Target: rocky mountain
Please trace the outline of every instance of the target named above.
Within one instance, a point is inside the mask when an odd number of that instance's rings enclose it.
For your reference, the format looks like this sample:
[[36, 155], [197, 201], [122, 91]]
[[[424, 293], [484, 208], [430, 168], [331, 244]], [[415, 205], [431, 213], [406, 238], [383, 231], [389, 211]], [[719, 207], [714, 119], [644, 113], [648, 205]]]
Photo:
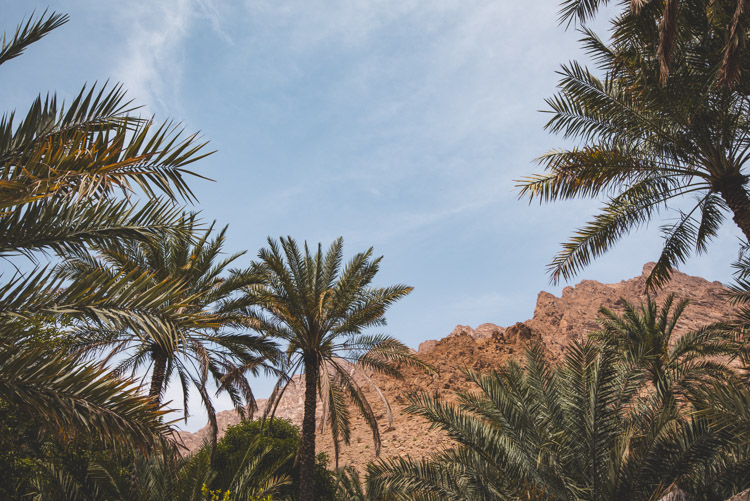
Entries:
[[[386, 410], [375, 390], [369, 389], [367, 393], [380, 422], [382, 444], [381, 457], [409, 454], [418, 458], [450, 445], [450, 440], [441, 433], [430, 429], [425, 421], [402, 412], [408, 394], [415, 391], [424, 391], [451, 401], [457, 392], [471, 389], [462, 369], [489, 370], [502, 366], [506, 361], [522, 354], [525, 346], [532, 340], [540, 340], [554, 360], [560, 358], [571, 340], [580, 339], [596, 328], [597, 311], [603, 306], [613, 310], [621, 309], [622, 299], [637, 304], [646, 300], [645, 281], [654, 264], [645, 265], [641, 276], [614, 284], [604, 284], [586, 279], [573, 287], [565, 287], [560, 298], [544, 291], [539, 293], [533, 318], [507, 327], [486, 323], [473, 328], [459, 324], [445, 339], [425, 341], [419, 345], [418, 356], [436, 368], [437, 373], [429, 374], [410, 368], [405, 368], [403, 381], [375, 375], [371, 378], [390, 402], [393, 415], [392, 427], [388, 422]], [[682, 318], [677, 331], [686, 331], [724, 318], [732, 310], [724, 294], [726, 290], [721, 284], [675, 272], [672, 281], [654, 298], [660, 303], [671, 293], [691, 301]], [[342, 447], [339, 465], [351, 464], [360, 467], [376, 457], [371, 432], [361, 418], [353, 418], [351, 445]], [[283, 397], [276, 412], [276, 416], [286, 418], [299, 425], [302, 419], [304, 380], [298, 376]], [[190, 451], [200, 446], [208, 431], [207, 426], [193, 434], [184, 432], [180, 436]], [[233, 411], [225, 411], [218, 414], [220, 436], [228, 426], [239, 423], [239, 415]], [[320, 433], [316, 449], [327, 452], [333, 460], [333, 444], [327, 433]], [[259, 413], [265, 408], [266, 400], [259, 400]], [[360, 382], [367, 388], [369, 383], [365, 380]]]

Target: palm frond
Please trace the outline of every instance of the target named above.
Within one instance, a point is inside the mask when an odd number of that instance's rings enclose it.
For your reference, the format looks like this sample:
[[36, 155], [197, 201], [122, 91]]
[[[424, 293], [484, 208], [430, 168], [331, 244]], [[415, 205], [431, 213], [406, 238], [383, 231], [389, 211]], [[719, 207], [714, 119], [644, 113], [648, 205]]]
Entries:
[[[715, 236], [728, 210], [744, 234], [750, 235], [750, 216], [744, 208], [749, 198], [742, 173], [748, 160], [749, 135], [747, 90], [742, 78], [746, 48], [743, 34], [750, 28], [745, 0], [718, 3], [669, 0], [657, 2], [638, 0], [627, 1], [611, 21], [610, 40], [606, 42], [585, 25], [607, 1], [603, 0], [565, 0], [561, 2], [561, 20], [582, 25], [582, 45], [597, 67], [595, 71], [575, 61], [562, 65], [557, 93], [546, 101], [551, 116], [545, 129], [581, 143], [571, 149], [550, 152], [538, 160], [546, 172], [519, 179], [520, 196], [547, 202], [577, 197], [606, 197], [603, 209], [567, 242], [548, 268], [552, 283], [571, 278], [628, 233], [676, 207], [666, 202], [697, 192], [700, 198], [697, 207], [682, 214], [677, 209], [677, 223], [664, 227], [665, 245], [648, 285], [656, 289], [664, 284], [675, 266], [681, 264], [695, 251], [702, 254]], [[655, 183], [669, 184], [669, 189], [655, 189]], [[653, 191], [648, 195], [643, 193], [648, 183]]]
[[79, 253], [85, 250], [87, 245], [105, 247], [124, 239], [147, 240], [172, 235], [182, 235], [181, 223], [183, 218], [181, 210], [169, 201], [155, 199], [138, 207], [127, 200], [104, 204], [83, 202], [70, 198], [63, 198], [51, 202], [41, 201], [14, 208], [0, 218], [0, 230], [3, 234], [0, 244], [0, 256], [19, 254], [32, 258], [35, 251], [51, 250], [59, 254]]
[[19, 24], [12, 38], [8, 40], [6, 34], [3, 34], [2, 48], [0, 50], [0, 65], [12, 59], [21, 55], [27, 47], [33, 43], [38, 41], [55, 29], [66, 23], [69, 19], [68, 14], [59, 14], [45, 10], [41, 15], [37, 17], [32, 13], [26, 21]]
[[0, 127], [0, 186], [4, 207], [61, 194], [100, 198], [118, 189], [130, 192], [137, 187], [152, 199], [159, 191], [174, 201], [180, 198], [194, 201], [194, 196], [185, 180], [185, 175], [204, 177], [186, 169], [188, 165], [210, 154], [203, 152], [206, 143], [200, 143], [196, 134], [185, 136], [180, 126], [169, 122], [156, 125], [152, 121], [133, 116], [121, 85], [109, 89], [105, 85], [100, 89], [84, 87], [67, 108], [59, 107], [54, 96], [36, 100], [23, 120], [15, 127], [12, 115], [3, 117]]
[[163, 422], [164, 411], [134, 389], [130, 381], [113, 377], [101, 368], [93, 365], [80, 365], [76, 359], [60, 355], [50, 355], [38, 350], [24, 350], [16, 346], [1, 344], [0, 349], [0, 398], [16, 407], [19, 412], [33, 414], [47, 428], [65, 438], [80, 434], [85, 434], [113, 448], [134, 447], [147, 451], [158, 437], [166, 437], [171, 433], [170, 424]]

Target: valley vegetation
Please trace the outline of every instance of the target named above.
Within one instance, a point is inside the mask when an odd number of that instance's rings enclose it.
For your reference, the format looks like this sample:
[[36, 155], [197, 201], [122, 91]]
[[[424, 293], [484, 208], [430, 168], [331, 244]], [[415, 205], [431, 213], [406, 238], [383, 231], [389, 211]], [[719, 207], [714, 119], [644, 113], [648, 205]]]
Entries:
[[[370, 248], [345, 260], [341, 237], [328, 246], [300, 244], [290, 237], [271, 238], [255, 259], [224, 253], [228, 228], [203, 221], [185, 205], [198, 203], [189, 185], [205, 177], [195, 169], [209, 152], [205, 143], [173, 123], [140, 118], [119, 85], [86, 86], [65, 105], [53, 95], [37, 98], [22, 117], [8, 111], [0, 122], [0, 253], [16, 270], [0, 279], [0, 493], [2, 499], [271, 501], [284, 499], [437, 500], [724, 500], [750, 488], [750, 350], [750, 258], [741, 255], [728, 298], [737, 309], [721, 322], [676, 334], [688, 302], [676, 297], [600, 311], [599, 329], [568, 345], [563, 360], [552, 361], [541, 343], [531, 342], [520, 358], [484, 371], [464, 371], [474, 390], [460, 393], [455, 403], [425, 392], [409, 395], [406, 410], [451, 437], [453, 445], [430, 457], [377, 458], [362, 471], [339, 465], [339, 450], [350, 443], [354, 414], [362, 416], [378, 453], [381, 442], [378, 419], [364, 386], [373, 387], [390, 419], [390, 404], [369, 375], [400, 378], [405, 367], [427, 374], [435, 370], [392, 336], [370, 332], [386, 325], [386, 310], [411, 292], [409, 285], [374, 286], [381, 260]], [[568, 280], [635, 228], [671, 211], [677, 218], [663, 226], [664, 246], [647, 284], [652, 292], [668, 282], [671, 272], [694, 252], [708, 252], [721, 224], [729, 218], [750, 238], [750, 205], [745, 164], [750, 155], [747, 40], [750, 28], [750, 7], [742, 0], [658, 0], [621, 2], [608, 45], [585, 25], [607, 1], [563, 0], [560, 20], [583, 30], [583, 44], [598, 66], [595, 72], [576, 62], [562, 67], [559, 93], [548, 100], [550, 131], [582, 141], [579, 147], [552, 151], [538, 159], [545, 172], [518, 181], [521, 197], [548, 203], [582, 196], [604, 200], [604, 207], [567, 242], [549, 266], [552, 280]], [[189, 456], [180, 446], [175, 427], [180, 417], [163, 402], [169, 385], [180, 386], [185, 419], [191, 392], [198, 394], [212, 430], [202, 448]], [[66, 14], [33, 14], [2, 40], [0, 67], [68, 22]], [[304, 416], [301, 429], [273, 414], [294, 376], [304, 379]], [[219, 439], [214, 397], [226, 393], [244, 420]], [[258, 415], [251, 377], [263, 373], [279, 378], [263, 413]], [[315, 450], [318, 433], [332, 434], [333, 457]]]

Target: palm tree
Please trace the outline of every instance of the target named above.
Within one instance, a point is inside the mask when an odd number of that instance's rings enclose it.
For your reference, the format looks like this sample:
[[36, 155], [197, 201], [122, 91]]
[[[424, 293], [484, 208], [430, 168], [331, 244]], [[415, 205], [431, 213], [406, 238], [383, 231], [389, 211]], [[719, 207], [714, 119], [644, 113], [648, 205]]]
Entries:
[[729, 366], [728, 361], [737, 356], [738, 342], [725, 324], [714, 324], [676, 336], [675, 329], [689, 301], [685, 299], [674, 305], [675, 295], [671, 293], [664, 301], [661, 307], [650, 297], [639, 309], [622, 298], [623, 314], [604, 308], [599, 309], [601, 330], [590, 334], [590, 337], [611, 344], [623, 358], [647, 371], [651, 384], [661, 392], [683, 400], [696, 385], [717, 381], [730, 381], [737, 378], [737, 373]]
[[371, 484], [398, 499], [463, 500], [521, 499], [612, 500], [659, 500], [675, 486], [692, 485], [700, 481], [703, 466], [725, 459], [723, 453], [735, 446], [735, 435], [712, 427], [705, 419], [675, 415], [663, 400], [643, 391], [649, 378], [647, 373], [635, 365], [625, 363], [612, 345], [601, 345], [589, 340], [570, 344], [564, 361], [557, 367], [545, 360], [541, 346], [530, 346], [523, 366], [512, 361], [500, 372], [484, 375], [467, 373], [480, 391], [460, 393], [458, 405], [446, 404], [425, 394], [413, 396], [407, 411], [428, 419], [434, 427], [446, 431], [459, 445], [433, 457], [420, 460], [401, 458], [379, 461], [368, 466], [368, 476]]
[[[26, 256], [36, 263], [39, 252], [83, 252], [87, 245], [105, 246], [129, 239], [145, 240], [182, 231], [178, 224], [184, 216], [176, 203], [179, 199], [194, 199], [185, 181], [186, 166], [204, 155], [194, 135], [186, 137], [170, 122], [156, 126], [150, 121], [135, 116], [120, 86], [84, 89], [67, 106], [59, 105], [54, 95], [38, 98], [19, 122], [12, 111], [0, 118], [0, 257]], [[119, 446], [148, 448], [170, 429], [156, 403], [138, 394], [129, 380], [116, 377], [97, 365], [83, 364], [71, 357], [31, 347], [40, 319], [62, 316], [96, 320], [113, 328], [129, 324], [158, 325], [164, 321], [152, 307], [175, 293], [177, 285], [165, 282], [156, 287], [143, 277], [114, 277], [98, 272], [67, 288], [50, 268], [38, 265], [33, 271], [6, 278], [0, 285], [0, 398], [22, 416], [32, 416], [43, 427], [66, 436], [79, 432]], [[22, 22], [12, 37], [3, 37], [0, 65], [21, 54], [28, 47], [68, 21], [67, 15], [46, 12]], [[136, 204], [135, 187], [147, 195], [145, 203]], [[118, 191], [129, 195], [118, 200]]]
[[735, 269], [735, 279], [734, 283], [728, 285], [730, 302], [737, 308], [728, 321], [728, 327], [732, 329], [740, 340], [745, 341], [739, 353], [745, 367], [750, 369], [750, 345], [747, 341], [750, 330], [750, 257], [747, 252], [749, 249], [745, 248], [740, 258], [733, 266]]
[[151, 287], [156, 288], [165, 283], [178, 284], [175, 291], [162, 303], [153, 305], [163, 319], [168, 319], [169, 329], [163, 323], [152, 328], [136, 325], [108, 331], [96, 322], [92, 327], [90, 322], [77, 332], [69, 348], [78, 354], [89, 355], [107, 354], [104, 363], [115, 357], [119, 360], [114, 371], [119, 374], [129, 372], [134, 376], [146, 366], [151, 368], [149, 395], [157, 404], [174, 375], [180, 382], [184, 398], [183, 406], [186, 420], [188, 415], [187, 404], [190, 386], [197, 388], [209, 416], [214, 446], [218, 431], [214, 408], [208, 393], [207, 378], [211, 376], [219, 391], [227, 391], [237, 410], [244, 416], [244, 406], [255, 409], [255, 398], [246, 376], [248, 372], [256, 376], [260, 370], [273, 371], [269, 363], [277, 359], [278, 349], [272, 341], [237, 331], [243, 327], [242, 298], [235, 297], [241, 288], [253, 283], [248, 273], [235, 273], [226, 278], [221, 275], [245, 252], [236, 253], [221, 259], [227, 228], [226, 226], [211, 240], [213, 225], [201, 233], [198, 229], [193, 214], [183, 221], [181, 231], [158, 240], [128, 241], [105, 247], [95, 247], [98, 257], [82, 254], [68, 257], [58, 268], [60, 276], [76, 284], [92, 274], [107, 273], [112, 277], [132, 277], [137, 281], [147, 276]]
[[[661, 61], [653, 49], [659, 45], [659, 30], [652, 17], [628, 11], [614, 19], [612, 44], [606, 45], [592, 30], [583, 27], [583, 45], [595, 62], [602, 79], [576, 61], [562, 67], [558, 94], [547, 100], [551, 117], [545, 128], [566, 138], [579, 139], [583, 145], [565, 150], [553, 150], [538, 159], [546, 172], [519, 180], [521, 196], [545, 202], [577, 198], [605, 198], [604, 206], [594, 219], [578, 230], [549, 265], [552, 282], [569, 279], [632, 230], [644, 225], [663, 211], [673, 213], [676, 218], [661, 228], [666, 242], [648, 281], [649, 288], [664, 284], [674, 266], [684, 262], [693, 251], [703, 253], [728, 214], [750, 240], [750, 198], [747, 191], [747, 161], [750, 156], [750, 103], [747, 98], [750, 81], [743, 77], [733, 86], [719, 85], [725, 44], [730, 28], [722, 19], [732, 19], [726, 2], [713, 2], [683, 1], [681, 7], [680, 37], [674, 38], [668, 80], [661, 81]], [[569, 1], [563, 4], [594, 8], [602, 1]], [[655, 9], [664, 2], [646, 2], [644, 9]], [[695, 202], [675, 203], [695, 196]]]
[[[300, 500], [314, 499], [313, 470], [315, 456], [316, 408], [318, 394], [323, 402], [323, 422], [321, 428], [330, 423], [337, 460], [339, 441], [349, 444], [349, 414], [344, 397], [349, 397], [372, 430], [376, 448], [379, 452], [380, 440], [376, 417], [360, 385], [353, 376], [353, 371], [364, 369], [400, 378], [399, 363], [427, 368], [425, 364], [411, 354], [403, 344], [388, 335], [362, 333], [366, 328], [385, 326], [385, 311], [391, 304], [407, 295], [413, 288], [402, 285], [380, 288], [370, 286], [378, 270], [382, 257], [372, 259], [372, 249], [356, 254], [342, 270], [342, 238], [336, 239], [324, 255], [320, 244], [313, 255], [305, 243], [303, 255], [294, 239], [282, 237], [280, 245], [269, 237], [268, 247], [261, 250], [250, 269], [260, 283], [245, 288], [248, 299], [255, 306], [247, 311], [248, 317], [258, 331], [287, 343], [285, 370], [267, 404], [270, 411], [283, 395], [292, 375], [301, 370], [305, 376], [305, 394], [300, 453]], [[364, 371], [358, 372], [371, 382]]]

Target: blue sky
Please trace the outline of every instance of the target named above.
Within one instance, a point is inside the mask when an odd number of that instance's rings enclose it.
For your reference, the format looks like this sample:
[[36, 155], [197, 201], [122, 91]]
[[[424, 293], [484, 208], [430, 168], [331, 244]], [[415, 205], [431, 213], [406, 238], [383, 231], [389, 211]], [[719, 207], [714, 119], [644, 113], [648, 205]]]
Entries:
[[[476, 325], [486, 322], [507, 325], [530, 318], [540, 289], [558, 294], [564, 285], [550, 286], [544, 270], [561, 243], [599, 206], [590, 200], [538, 207], [518, 200], [513, 180], [538, 171], [532, 159], [565, 142], [544, 132], [544, 99], [554, 93], [559, 65], [572, 59], [585, 60], [577, 46], [578, 33], [557, 25], [558, 1], [428, 0], [259, 0], [64, 1], [3, 1], [1, 28], [8, 33], [30, 11], [49, 9], [70, 13], [70, 22], [30, 48], [26, 54], [0, 68], [1, 109], [24, 111], [37, 94], [55, 91], [64, 98], [77, 94], [84, 82], [122, 82], [144, 114], [181, 121], [188, 131], [199, 131], [217, 152], [194, 168], [217, 182], [192, 182], [204, 218], [229, 225], [229, 250], [248, 250], [248, 263], [268, 237], [288, 236], [326, 245], [343, 235], [347, 256], [371, 246], [384, 257], [378, 284], [407, 283], [415, 292], [390, 310], [388, 332], [415, 348], [423, 340], [445, 337], [457, 324]], [[659, 256], [659, 220], [624, 241], [576, 278], [615, 282], [639, 275], [643, 264]], [[731, 279], [730, 263], [736, 258], [739, 232], [729, 221], [707, 256], [693, 257], [682, 271], [725, 282]], [[187, 427], [194, 430], [206, 423], [197, 406]], [[268, 381], [257, 382], [259, 396], [268, 394]], [[221, 396], [217, 407], [229, 408], [228, 400]]]

